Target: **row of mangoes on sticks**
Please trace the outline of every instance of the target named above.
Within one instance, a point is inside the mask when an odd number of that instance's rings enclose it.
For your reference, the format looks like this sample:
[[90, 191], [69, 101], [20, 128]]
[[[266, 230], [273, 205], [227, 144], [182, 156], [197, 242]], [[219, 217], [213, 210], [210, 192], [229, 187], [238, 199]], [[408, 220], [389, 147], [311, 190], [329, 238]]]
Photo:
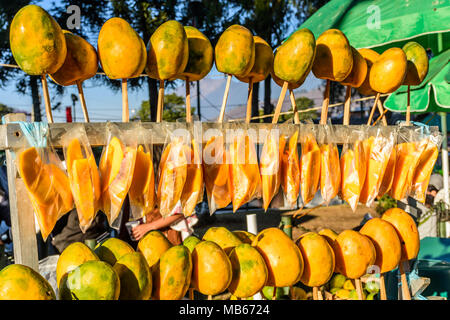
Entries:
[[12, 21], [10, 29], [10, 48], [17, 63], [22, 70], [31, 75], [49, 76], [57, 83], [64, 86], [79, 84], [97, 74], [99, 62], [106, 76], [112, 79], [127, 79], [141, 76], [144, 70], [149, 77], [162, 81], [180, 79], [188, 81], [202, 80], [210, 71], [214, 62], [218, 71], [227, 75], [252, 84], [263, 80], [270, 74], [279, 85], [292, 90], [302, 85], [311, 70], [315, 77], [341, 83], [349, 88], [357, 88], [362, 95], [383, 94], [393, 92], [402, 85], [419, 85], [428, 73], [428, 57], [423, 47], [415, 42], [409, 42], [402, 48], [391, 48], [380, 54], [370, 49], [363, 48], [358, 50], [352, 47], [344, 33], [336, 29], [325, 30], [316, 40], [312, 32], [305, 28], [296, 31], [275, 50], [263, 39], [241, 25], [232, 25], [221, 34], [214, 48], [208, 38], [196, 28], [183, 25], [172, 19], [159, 26], [151, 36], [146, 47], [142, 39], [126, 20], [116, 17], [106, 20], [98, 35], [97, 50], [83, 38], [62, 29], [54, 19], [40, 6], [28, 5], [19, 10]]
[[[147, 233], [139, 242], [136, 251], [127, 243], [117, 238], [109, 238], [92, 248], [81, 242], [74, 242], [67, 247], [58, 258], [56, 269], [58, 297], [63, 300], [149, 300], [210, 299], [221, 294], [222, 299], [251, 299], [259, 292], [264, 299], [323, 300], [325, 295], [327, 300], [373, 300], [379, 291], [381, 300], [387, 299], [383, 275], [417, 256], [419, 249], [419, 237], [415, 223], [409, 214], [398, 208], [388, 209], [380, 218], [369, 219], [360, 231], [346, 230], [338, 234], [329, 229], [303, 234], [294, 241], [280, 229], [273, 227], [261, 230], [257, 235], [244, 231], [230, 231], [223, 227], [210, 227], [201, 239], [192, 235], [186, 238], [181, 245], [172, 245], [162, 232], [154, 230]], [[13, 264], [0, 271], [0, 299], [20, 299], [53, 300], [57, 297], [53, 288], [39, 273], [24, 265]], [[378, 280], [368, 278], [370, 268], [381, 275]], [[290, 289], [285, 297], [283, 288]]]

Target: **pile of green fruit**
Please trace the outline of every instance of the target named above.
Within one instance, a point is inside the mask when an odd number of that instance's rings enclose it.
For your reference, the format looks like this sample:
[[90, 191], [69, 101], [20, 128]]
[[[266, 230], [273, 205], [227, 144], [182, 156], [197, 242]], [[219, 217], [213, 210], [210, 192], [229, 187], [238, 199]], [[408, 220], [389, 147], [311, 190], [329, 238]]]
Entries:
[[[326, 290], [333, 295], [333, 299], [340, 300], [358, 300], [358, 297], [355, 285], [354, 280], [348, 278], [341, 274], [336, 273], [332, 278], [328, 284]], [[379, 282], [367, 278], [362, 280], [363, 290], [363, 296], [365, 300], [375, 300], [379, 292]]]

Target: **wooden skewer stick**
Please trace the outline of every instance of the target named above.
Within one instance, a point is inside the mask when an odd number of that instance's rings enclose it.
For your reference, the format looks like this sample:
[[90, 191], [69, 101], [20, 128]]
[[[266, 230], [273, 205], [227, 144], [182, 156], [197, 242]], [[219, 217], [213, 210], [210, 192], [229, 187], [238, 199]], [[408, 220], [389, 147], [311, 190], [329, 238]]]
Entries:
[[319, 300], [318, 289], [318, 287], [314, 286], [313, 289], [313, 300]]
[[329, 102], [330, 88], [330, 80], [326, 80], [326, 85], [324, 95], [324, 100], [323, 100], [321, 116], [320, 124], [326, 124], [327, 119]]
[[349, 125], [350, 119], [350, 113], [351, 95], [351, 87], [349, 84], [346, 88], [346, 92], [344, 108], [343, 124], [345, 125]]
[[45, 105], [46, 115], [48, 123], [53, 123], [53, 119], [51, 107], [50, 99], [49, 95], [47, 79], [45, 74], [41, 76], [42, 83], [43, 93]]
[[383, 125], [386, 126], [387, 126], [387, 122], [385, 117], [385, 113], [386, 114], [388, 110], [386, 109], [382, 111], [382, 115], [381, 113], [380, 115], [372, 125], [373, 126], [375, 126], [377, 122], [381, 119], [383, 119]]
[[164, 80], [160, 80], [159, 83], [158, 101], [157, 106], [157, 117], [156, 121], [159, 122], [163, 121], [162, 120], [162, 117], [164, 101]]
[[406, 120], [406, 125], [410, 125], [410, 85], [408, 85], [407, 90], [407, 103]]
[[246, 122], [247, 124], [250, 123], [251, 118], [252, 114], [252, 104], [253, 86], [253, 80], [250, 76], [249, 82], [248, 95], [247, 103], [246, 116]]
[[383, 300], [387, 300], [387, 295], [386, 291], [385, 282], [384, 273], [382, 273], [381, 272], [379, 281], [380, 285], [380, 299]]
[[223, 122], [227, 100], [231, 82], [232, 75], [230, 73], [227, 77], [227, 81], [225, 90], [219, 116], [218, 121], [219, 123]]
[[380, 93], [377, 93], [375, 99], [373, 106], [371, 110], [367, 124], [368, 125], [370, 125], [371, 124], [375, 109], [377, 106], [378, 101], [380, 97]]
[[193, 288], [189, 288], [189, 298], [190, 300], [194, 300], [194, 289]]
[[81, 81], [77, 81], [76, 84], [78, 89], [79, 97], [82, 108], [83, 113], [85, 121], [86, 122], [90, 122], [89, 118], [86, 104], [85, 100], [84, 93]]
[[190, 89], [190, 83], [188, 78], [186, 78], [186, 84], [185, 82], [186, 88], [186, 121], [187, 123], [191, 123], [192, 122], [191, 109]]
[[292, 89], [289, 89], [290, 93], [290, 97], [291, 103], [293, 109], [294, 117], [294, 122], [295, 124], [299, 124], [300, 122], [299, 115], [297, 111], [297, 107], [295, 98], [294, 93]]
[[207, 300], [212, 300], [212, 295], [208, 295]]
[[407, 266], [408, 261], [401, 261], [399, 265], [399, 270], [401, 277], [402, 296], [402, 300], [411, 300], [411, 294], [409, 289], [405, 271], [405, 265]]
[[358, 300], [364, 300], [363, 290], [362, 287], [361, 280], [362, 279], [359, 278], [355, 279], [355, 285], [358, 297]]
[[380, 100], [378, 100], [378, 104], [377, 102], [379, 112], [381, 117], [382, 114], [383, 125], [386, 126], [388, 125], [387, 122], [386, 116], [385, 115], [387, 111], [387, 108], [385, 111], [382, 104]]
[[272, 287], [274, 288], [272, 298], [272, 300], [276, 300], [276, 297], [277, 287]]
[[128, 96], [127, 83], [127, 79], [122, 79], [122, 122], [129, 122], [129, 111]]
[[282, 88], [277, 104], [272, 121], [272, 123], [277, 123], [282, 107], [283, 102], [285, 97], [288, 86], [288, 82], [286, 81], [284, 81]]

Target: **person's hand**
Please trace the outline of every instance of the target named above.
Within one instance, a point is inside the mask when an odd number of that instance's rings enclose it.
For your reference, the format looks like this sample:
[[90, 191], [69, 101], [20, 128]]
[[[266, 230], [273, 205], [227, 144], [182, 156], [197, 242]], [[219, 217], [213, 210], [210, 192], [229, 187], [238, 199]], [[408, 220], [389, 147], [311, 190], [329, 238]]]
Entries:
[[149, 231], [153, 229], [151, 223], [147, 223], [145, 224], [140, 224], [132, 228], [132, 234], [135, 240], [138, 241]]

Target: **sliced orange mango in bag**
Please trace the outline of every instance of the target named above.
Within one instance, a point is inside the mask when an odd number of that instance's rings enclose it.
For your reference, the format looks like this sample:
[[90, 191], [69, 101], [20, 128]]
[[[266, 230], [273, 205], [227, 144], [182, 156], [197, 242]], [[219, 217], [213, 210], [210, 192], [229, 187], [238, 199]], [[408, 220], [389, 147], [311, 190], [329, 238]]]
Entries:
[[58, 212], [57, 207], [54, 203], [49, 205], [41, 205], [36, 202], [35, 198], [30, 198], [31, 203], [35, 212], [39, 227], [43, 240], [46, 241], [47, 237], [52, 231], [59, 217], [60, 216]]
[[380, 198], [389, 191], [390, 191], [394, 177], [396, 162], [397, 157], [396, 146], [394, 145], [388, 161], [387, 164], [378, 193], [378, 198]]
[[314, 197], [318, 189], [319, 185], [320, 174], [321, 164], [320, 165], [321, 157], [320, 149], [313, 134], [308, 134], [305, 139], [302, 143], [300, 163], [300, 186], [303, 203], [305, 205], [311, 201]]
[[283, 144], [284, 153], [283, 151], [281, 166], [282, 164], [281, 179], [281, 184], [285, 198], [289, 206], [294, 206], [296, 203], [299, 196], [300, 188], [300, 162], [299, 158], [297, 145], [298, 141], [298, 131], [296, 131], [290, 138], [286, 149], [286, 139], [283, 135], [280, 139], [280, 148]]
[[285, 145], [285, 139], [282, 135], [278, 140], [276, 135], [270, 132], [266, 137], [262, 150], [260, 158], [260, 166], [262, 189], [263, 207], [266, 212], [274, 196], [279, 190], [281, 183], [281, 163]]
[[177, 204], [180, 200], [181, 196], [187, 176], [187, 164], [185, 150], [181, 139], [173, 139], [168, 145], [162, 155], [159, 168], [159, 179], [157, 196], [160, 212], [163, 217], [170, 215]]
[[252, 200], [252, 199], [261, 197], [261, 179], [255, 146], [251, 138], [247, 135], [239, 135], [241, 136], [235, 137], [229, 148], [229, 154], [231, 162], [230, 170], [231, 193], [233, 208], [233, 212], [235, 212], [244, 204]]
[[135, 166], [132, 180], [129, 191], [130, 203], [142, 207], [145, 205], [145, 200], [153, 172], [151, 172], [153, 168], [152, 161], [150, 153], [146, 153], [141, 145], [137, 149], [136, 157]]
[[53, 203], [57, 195], [52, 185], [52, 182], [50, 176], [46, 170], [38, 153], [36, 148], [32, 147], [20, 152], [19, 159], [18, 170], [27, 190], [35, 199], [38, 204], [43, 206], [50, 205]]
[[364, 152], [364, 147], [362, 141], [356, 141], [353, 145], [353, 147], [346, 150], [341, 156], [340, 162], [341, 170], [341, 198], [349, 204], [353, 211], [355, 211], [358, 203], [361, 191], [363, 186], [366, 173], [366, 164]]
[[99, 166], [101, 182], [101, 189], [102, 193], [108, 188], [111, 183], [115, 178], [119, 172], [124, 155], [125, 150], [123, 145], [121, 141], [117, 137], [113, 137], [110, 141], [102, 155]]
[[67, 176], [64, 171], [57, 166], [53, 164], [46, 164], [46, 169], [50, 176], [52, 181], [52, 185], [58, 195], [62, 201], [63, 206], [60, 207], [59, 214], [62, 215], [69, 211], [73, 208], [73, 198], [70, 186], [70, 182]]
[[425, 149], [427, 142], [423, 140], [419, 142], [409, 142], [401, 143], [396, 145], [396, 164], [393, 182], [389, 193], [391, 197], [397, 200], [401, 200], [405, 198], [409, 192], [417, 165], [423, 150]]
[[426, 148], [420, 157], [419, 162], [415, 170], [413, 180], [412, 179], [411, 195], [418, 201], [425, 204], [426, 193], [431, 175], [435, 164], [438, 157], [439, 153], [438, 147], [433, 142], [429, 142]]
[[198, 147], [196, 141], [192, 140], [191, 147], [185, 146], [187, 148], [186, 153], [188, 162], [187, 167], [187, 171], [186, 182], [184, 185], [181, 195], [181, 202], [183, 214], [187, 217], [192, 215], [197, 204], [202, 201], [203, 197], [203, 174]]
[[329, 144], [324, 144], [320, 146], [321, 161], [320, 162], [321, 166], [320, 173], [320, 188], [322, 197], [324, 201], [328, 204], [338, 194], [340, 189], [341, 175], [339, 161], [339, 152], [336, 145], [331, 143]]
[[216, 209], [224, 208], [230, 204], [231, 200], [229, 173], [229, 166], [227, 162], [227, 153], [224, 149], [224, 142], [222, 136], [214, 136], [205, 143], [205, 155], [213, 159], [204, 159], [203, 163], [205, 187], [212, 206]]
[[73, 180], [72, 181], [72, 188], [75, 200], [75, 202], [81, 227], [89, 225], [93, 219], [96, 212], [95, 209], [94, 188], [93, 188], [91, 176], [91, 168], [88, 159], [78, 159], [73, 161], [72, 166], [72, 172], [71, 176]]
[[69, 176], [69, 178], [72, 173], [72, 170], [71, 170], [74, 160], [82, 159], [85, 158], [83, 154], [79, 140], [75, 138], [71, 140], [67, 148], [66, 152], [66, 156], [65, 161], [66, 159], [66, 164]]

